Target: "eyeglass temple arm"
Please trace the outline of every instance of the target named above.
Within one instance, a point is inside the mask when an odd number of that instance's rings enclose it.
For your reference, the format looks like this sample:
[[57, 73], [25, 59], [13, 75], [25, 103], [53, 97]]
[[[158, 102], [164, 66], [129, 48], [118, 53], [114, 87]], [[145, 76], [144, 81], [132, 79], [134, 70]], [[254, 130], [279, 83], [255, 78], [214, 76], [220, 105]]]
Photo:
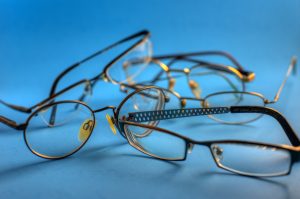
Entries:
[[[155, 65], [159, 66], [162, 70], [161, 72], [165, 72], [167, 74], [167, 78], [161, 78], [162, 73], [158, 75], [150, 81], [140, 82], [142, 84], [147, 84], [149, 83], [154, 84], [159, 81], [162, 80], [168, 80], [169, 82], [169, 89], [172, 89], [174, 82], [172, 84], [171, 80], [174, 78], [182, 77], [180, 76], [171, 76], [169, 72], [179, 71], [177, 70], [171, 69], [165, 64], [161, 61], [157, 59], [149, 58], [145, 58], [143, 59], [134, 59], [126, 62], [126, 63], [123, 68], [124, 68], [125, 71], [131, 66], [142, 63], [146, 61], [152, 62], [156, 64]], [[197, 61], [197, 63], [205, 64], [206, 65], [213, 68], [215, 70], [226, 72], [230, 72], [231, 70], [224, 66], [207, 62]], [[236, 90], [238, 89], [234, 86], [234, 85], [226, 76], [222, 75], [222, 76], [231, 87], [235, 87], [232, 89]], [[183, 72], [183, 70], [178, 70], [181, 72]], [[242, 78], [244, 77], [239, 77]]]
[[[251, 72], [241, 71], [233, 67], [225, 65], [215, 63], [199, 60], [194, 59], [190, 58], [184, 58], [185, 61], [187, 61], [199, 64], [199, 66], [202, 66], [206, 68], [218, 71], [220, 71], [228, 73], [233, 73], [239, 77], [242, 81], [248, 82], [253, 81], [255, 77], [255, 73]], [[161, 71], [154, 77], [152, 82], [154, 82], [158, 81], [163, 74], [163, 71]], [[169, 69], [169, 72], [178, 71], [175, 69], [170, 68], [171, 64], [173, 64], [176, 60], [177, 59], [173, 59], [168, 65]]]
[[[72, 89], [85, 83], [84, 92], [80, 97], [80, 98], [76, 100], [82, 101], [87, 94], [87, 93], [92, 92], [92, 88], [95, 83], [88, 80], [82, 80], [78, 82], [73, 84], [57, 93], [52, 95], [52, 96], [43, 101], [38, 104], [32, 107], [34, 107], [34, 108], [39, 106], [48, 102], [52, 102], [55, 98]], [[57, 108], [55, 105], [51, 110], [49, 123], [50, 125], [54, 125], [55, 121], [56, 114], [57, 110]], [[77, 108], [76, 106], [75, 108]]]
[[2, 100], [0, 100], [0, 104], [1, 104], [11, 109], [21, 112], [27, 113], [31, 113], [32, 109], [30, 108], [25, 107], [21, 106], [8, 103]]
[[226, 107], [216, 107], [212, 108], [192, 108], [176, 109], [162, 110], [152, 111], [136, 112], [132, 112], [128, 114], [128, 116], [127, 120], [133, 122], [146, 122], [164, 120], [179, 118], [197, 116], [205, 115], [229, 113], [230, 112], [230, 108]]
[[173, 54], [158, 56], [153, 56], [154, 58], [159, 59], [172, 59], [170, 58], [179, 59], [183, 59], [187, 57], [197, 56], [201, 56], [216, 55], [223, 56], [227, 58], [236, 66], [238, 70], [243, 71], [244, 71], [244, 69], [242, 65], [229, 53], [224, 51], [200, 51], [200, 52], [182, 53], [177, 54]]
[[297, 70], [296, 71], [297, 63], [297, 57], [295, 56], [293, 57], [292, 57], [291, 61], [288, 67], [287, 71], [283, 80], [273, 100], [274, 101], [268, 101], [266, 102], [270, 104], [272, 103], [276, 103], [279, 99], [283, 89], [286, 83], [292, 72], [294, 73], [292, 74], [296, 74]]
[[159, 110], [155, 111], [135, 112], [129, 113], [127, 120], [133, 122], [147, 122], [154, 121], [171, 119], [187, 117], [206, 115], [222, 114], [229, 113], [259, 113], [268, 115], [272, 117], [278, 121], [284, 130], [289, 140], [293, 146], [300, 146], [300, 141], [297, 135], [283, 115], [277, 111], [271, 108], [256, 106], [234, 106], [230, 107], [224, 107], [202, 108], [195, 108], [181, 109]]
[[[0, 100], [0, 104], [1, 104], [15, 110], [26, 113], [31, 113], [33, 109], [43, 105], [66, 92], [82, 84], [85, 84], [85, 91], [87, 91], [86, 89], [90, 87], [91, 85], [90, 81], [86, 80], [82, 80], [58, 92], [51, 97], [45, 99], [33, 106], [29, 108], [24, 107], [10, 104], [5, 102], [2, 100]], [[24, 124], [21, 124], [19, 125], [14, 121], [5, 117], [0, 115], [0, 123], [2, 123], [15, 129], [19, 130], [23, 130], [24, 128]], [[51, 115], [51, 117], [55, 122], [56, 109], [57, 108], [53, 107]]]
[[54, 81], [51, 87], [50, 94], [50, 96], [54, 94], [56, 90], [57, 86], [59, 82], [66, 74], [70, 72], [74, 69], [78, 67], [78, 66], [91, 59], [113, 48], [116, 46], [128, 41], [136, 37], [138, 37], [144, 35], [150, 35], [150, 34], [147, 30], [143, 30], [141, 31], [136, 33], [118, 41], [100, 50], [85, 58], [80, 61], [75, 63], [68, 67], [57, 76]]
[[86, 88], [90, 86], [91, 83], [87, 80], [82, 80], [66, 88], [61, 90], [52, 96], [47, 98], [36, 104], [30, 107], [27, 107], [16, 105], [9, 103], [6, 102], [0, 99], [0, 104], [1, 104], [9, 108], [20, 112], [27, 113], [31, 113], [33, 109], [46, 103], [50, 101], [50, 100], [55, 98], [72, 89], [84, 83], [85, 85], [86, 83]]
[[21, 124], [19, 125], [14, 121], [5, 117], [0, 115], [0, 123], [6, 124], [5, 125], [17, 130], [24, 130], [26, 126], [26, 124]]
[[255, 77], [255, 73], [253, 72], [246, 71], [242, 71], [234, 67], [227, 65], [215, 63], [204, 61], [194, 59], [190, 58], [185, 58], [186, 61], [193, 62], [199, 64], [199, 66], [203, 66], [206, 68], [211, 69], [228, 73], [233, 73], [238, 76], [241, 80], [245, 82], [249, 82], [253, 81]]
[[231, 113], [258, 113], [268, 115], [272, 117], [278, 121], [285, 132], [289, 140], [293, 146], [300, 146], [300, 141], [297, 135], [287, 120], [281, 113], [274, 109], [268, 107], [254, 106], [231, 106], [230, 109]]
[[[183, 53], [179, 54], [175, 54], [159, 56], [154, 56], [154, 58], [159, 59], [169, 59], [173, 58], [173, 60], [186, 60], [187, 57], [200, 56], [216, 55], [223, 56], [229, 59], [234, 65], [239, 72], [243, 74], [243, 76], [250, 78], [248, 79], [253, 79], [254, 73], [250, 71], [246, 71], [243, 67], [230, 53], [223, 51], [201, 51], [201, 52]], [[173, 62], [174, 61], [170, 62], [173, 63]]]

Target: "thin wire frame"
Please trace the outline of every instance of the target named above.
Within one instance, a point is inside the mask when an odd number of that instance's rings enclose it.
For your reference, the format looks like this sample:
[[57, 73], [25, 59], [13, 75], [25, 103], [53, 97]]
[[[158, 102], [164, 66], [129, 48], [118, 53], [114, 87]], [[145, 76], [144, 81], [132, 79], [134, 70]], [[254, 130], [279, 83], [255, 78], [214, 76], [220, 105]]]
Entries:
[[[121, 121], [121, 128], [125, 133], [128, 143], [133, 147], [144, 154], [160, 160], [169, 161], [183, 161], [187, 159], [187, 156], [191, 151], [194, 145], [204, 146], [208, 147], [209, 151], [210, 151], [214, 161], [215, 161], [216, 166], [227, 171], [238, 174], [239, 175], [257, 177], [272, 177], [286, 175], [290, 174], [292, 165], [297, 161], [299, 161], [300, 149], [299, 147], [293, 147], [286, 145], [279, 145], [260, 142], [256, 142], [237, 140], [223, 140], [201, 141], [197, 141], [181, 135], [177, 133], [164, 129], [134, 122], [125, 121]], [[284, 172], [279, 172], [271, 174], [259, 174], [249, 173], [231, 169], [223, 165], [218, 161], [213, 153], [212, 149], [212, 145], [216, 144], [231, 144], [250, 145], [264, 147], [268, 147], [276, 149], [283, 150], [289, 153], [291, 158], [291, 162], [289, 164], [288, 170]], [[171, 136], [174, 136], [181, 139], [185, 142], [185, 148], [184, 157], [176, 159], [172, 158], [165, 158], [151, 153], [142, 148], [138, 144], [131, 140], [131, 133], [127, 130], [129, 126], [133, 126], [152, 129], [158, 132], [165, 133]]]
[[[68, 67], [57, 76], [54, 81], [51, 87], [49, 98], [56, 95], [57, 89], [58, 84], [63, 77], [73, 70], [78, 67], [82, 64], [108, 51], [121, 44], [136, 38], [140, 38], [137, 42], [116, 57], [104, 67], [103, 71], [99, 74], [95, 74], [95, 78], [88, 79], [85, 81], [89, 81], [91, 90], [99, 80], [109, 81], [116, 84], [119, 84], [121, 88], [126, 88], [126, 84], [124, 84], [114, 81], [114, 79], [110, 77], [109, 70], [111, 66], [127, 54], [132, 50], [143, 44], [150, 39], [150, 32], [146, 30], [141, 31], [136, 33], [118, 41], [110, 45], [75, 63]], [[199, 52], [158, 56], [151, 58], [145, 58], [151, 60], [157, 64], [162, 69], [162, 73], [167, 72], [168, 79], [169, 83], [169, 87], [172, 87], [172, 79], [168, 72], [169, 68], [163, 63], [155, 58], [164, 59], [170, 59], [174, 61], [182, 59], [184, 60], [189, 59], [194, 56], [199, 56], [216, 55], [223, 56], [231, 61], [236, 67], [236, 69], [232, 69], [232, 72], [235, 73], [243, 74], [244, 77], [250, 77], [255, 76], [253, 72], [246, 71], [241, 65], [233, 56], [228, 53], [220, 51], [202, 51], [204, 52]], [[8, 107], [14, 110], [19, 111], [25, 113], [32, 113], [33, 109], [42, 104], [43, 103], [39, 103], [30, 107], [27, 107], [16, 105], [0, 100], [0, 104]], [[216, 70], [224, 70], [226, 66], [205, 62], [205, 63], [209, 65], [211, 69]], [[16, 125], [13, 121], [3, 116], [0, 116], [5, 124], [15, 127]], [[160, 80], [155, 80], [153, 81], [147, 83], [149, 84], [155, 84], [155, 82]], [[193, 62], [204, 63], [200, 59]], [[77, 100], [84, 101], [84, 96]], [[136, 84], [135, 89], [137, 89], [140, 87]], [[53, 112], [53, 119], [55, 115], [55, 109]], [[135, 86], [131, 86], [132, 89]]]
[[[45, 159], [62, 159], [68, 157], [72, 155], [81, 149], [87, 142], [90, 138], [93, 132], [95, 126], [95, 122], [96, 120], [94, 112], [89, 106], [84, 103], [80, 101], [72, 100], [65, 100], [63, 101], [53, 102], [53, 103], [42, 106], [36, 109], [28, 118], [25, 123], [25, 127], [23, 133], [23, 137], [26, 145], [29, 150], [34, 154]], [[89, 110], [92, 117], [93, 122], [91, 128], [91, 132], [88, 136], [86, 140], [83, 142], [77, 147], [73, 150], [66, 154], [61, 156], [50, 156], [42, 154], [34, 150], [30, 145], [27, 138], [27, 128], [32, 118], [38, 114], [39, 112], [43, 110], [57, 105], [66, 104], [73, 104], [71, 103], [83, 106]]]
[[[222, 107], [204, 108], [181, 109], [161, 110], [142, 112], [136, 112], [139, 114], [132, 113], [128, 113], [128, 116], [126, 120], [120, 119], [119, 114], [127, 100], [131, 98], [131, 96], [136, 94], [146, 89], [153, 88], [160, 89], [162, 93], [164, 91], [160, 88], [154, 87], [148, 87], [132, 93], [124, 99], [116, 110], [114, 115], [116, 128], [117, 127], [122, 135], [124, 133], [127, 140], [129, 144], [138, 150], [157, 159], [173, 161], [181, 161], [186, 159], [189, 148], [193, 145], [202, 145], [206, 146], [210, 148], [212, 144], [219, 143], [234, 143], [241, 144], [256, 145], [268, 147], [272, 147], [280, 149], [290, 151], [292, 159], [292, 163], [299, 159], [300, 155], [300, 141], [297, 135], [289, 124], [285, 117], [275, 110], [267, 107], [247, 106]], [[272, 117], [278, 121], [284, 130], [292, 145], [279, 145], [259, 142], [255, 142], [235, 140], [228, 140], [206, 141], [196, 141], [189, 138], [168, 130], [164, 129], [158, 127], [140, 123], [138, 122], [143, 122], [176, 118], [196, 116], [203, 115], [219, 114], [230, 113], [259, 113], [268, 115]], [[178, 159], [171, 159], [159, 157], [158, 155], [154, 155], [143, 149], [130, 139], [130, 135], [131, 136], [126, 127], [131, 125], [146, 128], [166, 133], [172, 136], [175, 136], [184, 140], [186, 144], [185, 153], [185, 157]], [[241, 175], [261, 177], [285, 175], [289, 174], [291, 166], [287, 172], [281, 173], [277, 173], [270, 175], [256, 175], [248, 173], [243, 172], [239, 172], [226, 168], [224, 165], [220, 164], [215, 160], [218, 167]], [[142, 120], [134, 120], [133, 117], [141, 117], [141, 115], [147, 115], [147, 117], [143, 117]], [[180, 111], [183, 115], [177, 114], [176, 116], [172, 115], [172, 111]], [[194, 111], [198, 111], [199, 114], [189, 115], [185, 113], [191, 113], [190, 110]], [[151, 117], [151, 115], [155, 115], [155, 117]], [[186, 111], [188, 112], [183, 112], [181, 111]]]

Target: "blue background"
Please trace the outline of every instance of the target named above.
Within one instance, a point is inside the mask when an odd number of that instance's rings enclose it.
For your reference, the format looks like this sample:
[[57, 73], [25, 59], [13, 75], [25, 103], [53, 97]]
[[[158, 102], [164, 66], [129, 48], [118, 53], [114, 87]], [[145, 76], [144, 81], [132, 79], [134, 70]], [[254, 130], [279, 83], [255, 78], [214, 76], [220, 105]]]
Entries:
[[[300, 56], [300, 1], [294, 0], [237, 1], [239, 0], [185, 1], [158, 0], [140, 1], [135, 0], [123, 1], [104, 0], [100, 1], [32, 1], [0, 0], [0, 65], [1, 69], [0, 80], [0, 98], [10, 102], [27, 106], [47, 96], [52, 81], [58, 73], [68, 65], [125, 36], [145, 28], [151, 31], [155, 54], [219, 49], [229, 51], [248, 69], [255, 71], [257, 75], [256, 81], [250, 84], [249, 89], [263, 93], [269, 98], [273, 98], [292, 55]], [[197, 147], [185, 162], [171, 163], [151, 159], [130, 148], [120, 136], [113, 136], [104, 118], [104, 114], [98, 114], [99, 123], [92, 138], [82, 151], [71, 157], [60, 161], [47, 161], [34, 156], [27, 150], [21, 133], [1, 125], [0, 154], [0, 198], [60, 198], [64, 197], [83, 198], [130, 198], [196, 198], [299, 198], [300, 164], [295, 164], [291, 175], [282, 177], [263, 179], [250, 178], [229, 174], [218, 169], [207, 152]], [[300, 132], [299, 111], [300, 82], [298, 76], [289, 80], [283, 96], [274, 107], [282, 112], [288, 119], [296, 131]], [[264, 127], [264, 132], [253, 130], [253, 137], [276, 143], [284, 143], [288, 141], [277, 124], [267, 118], [257, 128]], [[120, 94], [116, 86], [102, 83], [102, 93], [110, 93], [111, 100], [104, 101], [99, 107], [106, 105], [117, 105], [124, 95]], [[27, 115], [18, 114], [0, 106], [1, 114], [23, 122]], [[242, 134], [240, 138], [250, 136]]]

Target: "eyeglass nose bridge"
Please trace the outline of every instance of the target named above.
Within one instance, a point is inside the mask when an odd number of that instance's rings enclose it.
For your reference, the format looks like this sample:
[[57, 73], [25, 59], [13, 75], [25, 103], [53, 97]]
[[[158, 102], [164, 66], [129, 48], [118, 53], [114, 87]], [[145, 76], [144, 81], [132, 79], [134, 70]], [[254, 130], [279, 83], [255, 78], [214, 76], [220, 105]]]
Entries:
[[[117, 132], [117, 131], [115, 127], [116, 127], [114, 118], [112, 117], [108, 114], [106, 114], [106, 119], [109, 124], [110, 128], [112, 131], [115, 136]], [[106, 110], [111, 109], [115, 115], [115, 113], [116, 107], [112, 106], [106, 106], [108, 107], [104, 107], [93, 111], [95, 113], [101, 112]]]
[[107, 106], [99, 109], [97, 109], [92, 112], [96, 113], [104, 111], [110, 109], [115, 113], [116, 107], [112, 106]]

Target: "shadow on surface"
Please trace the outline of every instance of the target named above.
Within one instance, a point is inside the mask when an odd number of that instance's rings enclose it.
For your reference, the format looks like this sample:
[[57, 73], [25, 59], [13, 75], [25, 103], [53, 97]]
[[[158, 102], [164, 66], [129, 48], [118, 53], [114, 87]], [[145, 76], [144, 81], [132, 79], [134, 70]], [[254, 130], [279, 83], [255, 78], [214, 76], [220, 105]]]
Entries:
[[[105, 158], [108, 157], [105, 153], [107, 151], [113, 148], [119, 147], [124, 145], [127, 143], [125, 142], [117, 142], [119, 143], [115, 143], [104, 146], [93, 147], [82, 151], [79, 151], [77, 155], [76, 153], [69, 157], [62, 159], [56, 160], [52, 160], [44, 159], [39, 157], [31, 162], [26, 164], [19, 164], [21, 165], [11, 167], [6, 169], [0, 170], [0, 182], [2, 182], [6, 180], [7, 179], [13, 179], [19, 177], [23, 174], [38, 171], [37, 168], [43, 166], [43, 167], [57, 164], [58, 163], [62, 163], [62, 161], [68, 162], [73, 161], [79, 159], [86, 160], [87, 158], [85, 157], [91, 158], [89, 157], [95, 157], [94, 153], [98, 152], [97, 153], [97, 159], [100, 160]], [[90, 154], [94, 155], [90, 156]]]

